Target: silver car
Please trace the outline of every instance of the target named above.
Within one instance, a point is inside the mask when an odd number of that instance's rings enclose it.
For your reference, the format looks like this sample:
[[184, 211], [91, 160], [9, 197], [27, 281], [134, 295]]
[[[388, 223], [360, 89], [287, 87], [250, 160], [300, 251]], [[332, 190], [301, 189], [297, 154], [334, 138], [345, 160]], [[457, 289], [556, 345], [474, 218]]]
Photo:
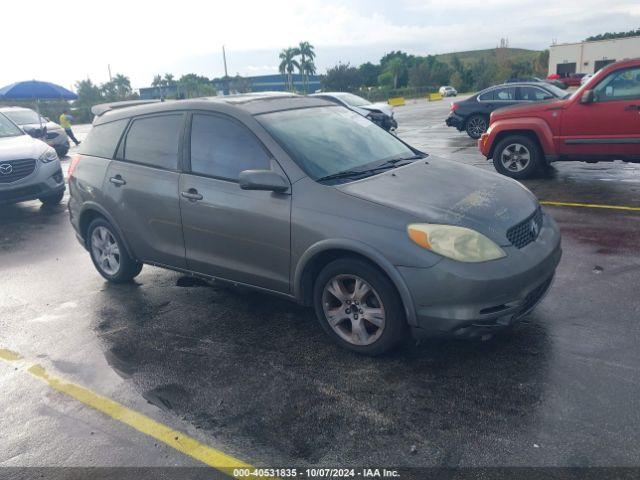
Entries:
[[28, 108], [12, 106], [14, 107], [0, 107], [0, 113], [2, 113], [28, 133], [34, 132], [42, 127], [47, 128], [42, 140], [50, 146], [54, 148], [59, 157], [62, 158], [66, 156], [69, 150], [70, 146], [68, 137], [64, 129], [58, 124], [44, 117], [39, 117], [37, 112]]
[[309, 96], [322, 98], [331, 102], [341, 105], [362, 115], [386, 130], [391, 131], [397, 129], [398, 124], [394, 116], [394, 112], [393, 107], [385, 103], [373, 103], [357, 95], [346, 92], [322, 92], [312, 94]]
[[353, 111], [318, 98], [250, 95], [203, 100], [188, 100], [110, 110], [99, 116], [70, 168], [70, 220], [99, 273], [111, 282], [127, 282], [138, 274], [144, 263], [258, 288], [313, 307], [323, 328], [336, 343], [357, 352], [374, 356], [399, 344], [409, 331], [415, 336], [485, 336], [516, 323], [533, 309], [549, 288], [561, 255], [560, 236], [554, 220], [540, 209], [537, 199], [518, 182], [500, 175], [421, 153]]
[[39, 198], [43, 204], [48, 205], [57, 204], [62, 200], [65, 189], [64, 179], [59, 159], [54, 149], [48, 146], [43, 142], [28, 135], [0, 112], [0, 203], [15, 203]]

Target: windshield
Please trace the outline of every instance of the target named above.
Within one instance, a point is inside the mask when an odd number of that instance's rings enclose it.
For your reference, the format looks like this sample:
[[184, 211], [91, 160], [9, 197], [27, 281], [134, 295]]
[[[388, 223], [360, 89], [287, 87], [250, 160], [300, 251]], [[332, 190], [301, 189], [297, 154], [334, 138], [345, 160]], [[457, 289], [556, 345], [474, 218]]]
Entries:
[[35, 111], [29, 110], [13, 110], [2, 112], [9, 118], [18, 125], [36, 124], [41, 122], [43, 123], [47, 123], [44, 118], [39, 119], [38, 115]]
[[363, 98], [353, 94], [347, 93], [342, 93], [335, 96], [339, 98], [349, 105], [356, 107], [365, 105], [369, 105], [372, 103], [367, 100]]
[[265, 128], [289, 153], [305, 172], [314, 180], [326, 176], [383, 162], [391, 159], [412, 157], [416, 154], [393, 135], [388, 133], [364, 117], [343, 107], [320, 107], [277, 112], [260, 115], [256, 117]]
[[0, 138], [5, 137], [12, 137], [22, 135], [23, 133], [19, 128], [6, 117], [2, 114], [0, 114]]

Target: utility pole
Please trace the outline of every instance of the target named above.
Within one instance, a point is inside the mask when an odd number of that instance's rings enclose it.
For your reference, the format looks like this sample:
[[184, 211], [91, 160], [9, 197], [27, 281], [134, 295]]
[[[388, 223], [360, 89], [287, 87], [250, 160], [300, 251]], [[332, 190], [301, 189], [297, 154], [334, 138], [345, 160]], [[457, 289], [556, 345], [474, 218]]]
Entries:
[[225, 47], [223, 44], [222, 49], [223, 57], [224, 69], [225, 75], [223, 85], [224, 83], [223, 94], [225, 95], [229, 95], [229, 85], [228, 80], [227, 65]]
[[110, 83], [112, 80], [112, 76], [111, 71], [110, 64], [108, 64], [108, 69], [109, 79]]

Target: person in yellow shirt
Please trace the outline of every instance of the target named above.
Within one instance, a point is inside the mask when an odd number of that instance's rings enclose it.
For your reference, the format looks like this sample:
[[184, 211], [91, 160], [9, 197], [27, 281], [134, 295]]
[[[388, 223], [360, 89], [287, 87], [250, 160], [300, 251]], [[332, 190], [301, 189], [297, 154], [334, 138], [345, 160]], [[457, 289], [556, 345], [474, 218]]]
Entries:
[[65, 109], [59, 118], [59, 122], [62, 127], [65, 131], [68, 137], [74, 142], [77, 147], [81, 142], [76, 139], [71, 128], [71, 121], [73, 121], [73, 117], [69, 113], [68, 109]]

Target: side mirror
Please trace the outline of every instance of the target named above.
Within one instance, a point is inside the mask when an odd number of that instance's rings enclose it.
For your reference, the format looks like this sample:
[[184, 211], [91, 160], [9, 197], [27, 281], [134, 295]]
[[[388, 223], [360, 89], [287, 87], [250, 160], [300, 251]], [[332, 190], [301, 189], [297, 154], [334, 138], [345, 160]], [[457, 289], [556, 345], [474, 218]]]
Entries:
[[592, 90], [586, 90], [582, 95], [580, 102], [580, 103], [585, 104], [589, 104], [594, 102], [595, 100], [595, 92]]
[[289, 183], [279, 174], [270, 170], [246, 170], [239, 173], [239, 184], [242, 190], [257, 190], [270, 191], [282, 193], [289, 189]]
[[25, 132], [32, 137], [38, 139], [42, 139], [46, 134], [46, 128], [41, 128], [43, 129], [37, 128], [28, 128], [30, 129], [25, 129]]

